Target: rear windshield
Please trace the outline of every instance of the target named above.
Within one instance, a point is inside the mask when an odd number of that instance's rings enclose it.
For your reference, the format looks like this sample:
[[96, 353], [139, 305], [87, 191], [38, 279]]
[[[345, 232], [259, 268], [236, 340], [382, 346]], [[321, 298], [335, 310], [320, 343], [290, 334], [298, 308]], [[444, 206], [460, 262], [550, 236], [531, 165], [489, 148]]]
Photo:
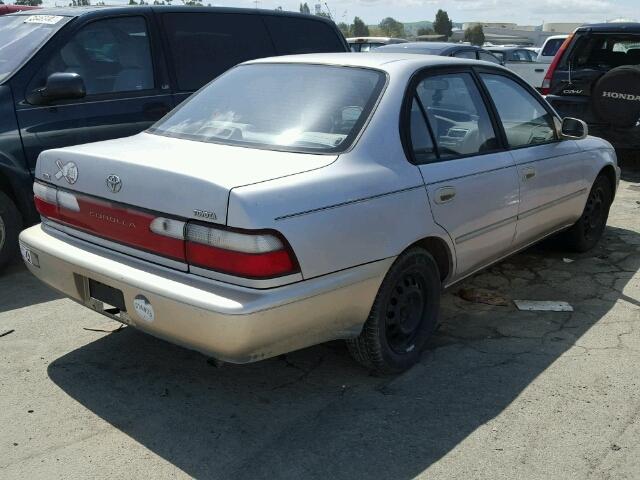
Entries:
[[586, 35], [578, 38], [569, 58], [572, 68], [585, 68], [608, 69], [624, 65], [636, 65], [640, 64], [640, 35], [618, 35], [606, 34], [597, 35]]
[[0, 83], [18, 68], [55, 32], [68, 22], [69, 17], [49, 15], [9, 15], [0, 17]]
[[551, 39], [546, 41], [542, 50], [541, 55], [544, 56], [555, 56], [555, 55], [562, 44], [563, 44], [566, 39], [560, 38], [558, 39]]
[[372, 69], [302, 64], [253, 64], [238, 66], [210, 83], [150, 129], [151, 133], [199, 141], [295, 151], [325, 153], [342, 151], [348, 148], [368, 117], [385, 83], [385, 74]]

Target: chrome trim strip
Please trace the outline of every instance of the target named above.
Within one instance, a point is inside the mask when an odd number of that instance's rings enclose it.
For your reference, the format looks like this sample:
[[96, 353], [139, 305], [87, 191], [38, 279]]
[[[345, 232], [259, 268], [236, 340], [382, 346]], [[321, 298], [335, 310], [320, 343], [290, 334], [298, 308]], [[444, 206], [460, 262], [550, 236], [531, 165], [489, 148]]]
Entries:
[[142, 250], [130, 247], [89, 234], [73, 228], [68, 227], [59, 223], [43, 218], [41, 223], [47, 228], [51, 228], [62, 232], [68, 235], [88, 242], [103, 247], [157, 264], [185, 272], [189, 271], [186, 263], [173, 260], [157, 255], [146, 252]]
[[277, 217], [273, 220], [278, 221], [291, 218], [309, 214], [325, 210], [342, 207], [348, 205], [367, 201], [395, 194], [402, 193], [420, 188], [424, 188], [424, 185], [418, 185], [388, 192], [367, 197], [364, 197], [339, 203], [299, 212], [283, 215]]
[[501, 261], [526, 249], [544, 239], [571, 226], [573, 224], [567, 224], [559, 227], [538, 237], [534, 240], [509, 251], [505, 254], [501, 255], [466, 274], [443, 285], [443, 289], [447, 289], [480, 271], [481, 271]]
[[583, 194], [588, 190], [585, 188], [554, 200], [530, 209], [518, 214], [518, 220], [523, 219], [564, 202]]
[[189, 272], [191, 274], [231, 284], [257, 289], [267, 289], [286, 285], [302, 281], [303, 277], [301, 273], [297, 273], [280, 277], [268, 279], [251, 279], [239, 277], [205, 269], [193, 266], [189, 266]]
[[481, 228], [460, 236], [455, 239], [455, 243], [458, 244], [465, 242], [472, 239], [496, 229], [517, 221], [518, 217], [517, 215], [512, 216]]

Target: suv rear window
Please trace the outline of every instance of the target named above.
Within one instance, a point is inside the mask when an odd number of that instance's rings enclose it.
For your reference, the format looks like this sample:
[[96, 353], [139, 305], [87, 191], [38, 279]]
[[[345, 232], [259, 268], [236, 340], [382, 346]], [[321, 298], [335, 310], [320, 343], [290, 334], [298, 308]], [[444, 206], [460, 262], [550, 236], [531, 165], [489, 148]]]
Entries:
[[195, 13], [168, 13], [163, 15], [163, 23], [167, 34], [178, 87], [182, 91], [196, 90], [231, 67], [247, 60], [275, 55], [270, 38], [260, 16], [252, 14]]
[[571, 63], [572, 68], [584, 68], [609, 69], [624, 65], [635, 65], [640, 64], [640, 35], [620, 34], [596, 34], [592, 35], [586, 35], [578, 39], [575, 46], [568, 59]]
[[347, 149], [362, 128], [382, 90], [386, 78], [383, 73], [372, 69], [303, 64], [250, 64], [236, 67], [210, 83], [150, 129], [151, 133], [197, 141], [290, 151], [320, 153], [339, 152]]

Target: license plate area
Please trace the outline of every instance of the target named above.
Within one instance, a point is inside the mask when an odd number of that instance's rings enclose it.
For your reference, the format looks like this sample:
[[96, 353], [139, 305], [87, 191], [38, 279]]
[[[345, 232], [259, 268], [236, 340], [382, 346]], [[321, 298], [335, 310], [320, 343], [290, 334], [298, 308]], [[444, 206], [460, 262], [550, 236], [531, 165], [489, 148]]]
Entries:
[[89, 293], [91, 299], [97, 300], [105, 304], [105, 311], [109, 307], [114, 308], [120, 311], [126, 312], [126, 308], [122, 291], [92, 279], [88, 279]]

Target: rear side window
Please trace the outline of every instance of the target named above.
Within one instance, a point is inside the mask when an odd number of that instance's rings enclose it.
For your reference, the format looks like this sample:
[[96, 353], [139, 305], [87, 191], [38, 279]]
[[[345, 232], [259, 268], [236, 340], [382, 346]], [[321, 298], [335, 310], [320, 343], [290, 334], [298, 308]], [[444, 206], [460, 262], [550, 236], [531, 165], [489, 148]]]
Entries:
[[550, 142], [556, 139], [555, 130], [553, 124], [553, 118], [540, 103], [540, 102], [516, 82], [504, 76], [492, 74], [480, 74], [493, 100], [504, 128], [509, 146], [513, 148]]
[[490, 118], [479, 91], [470, 74], [466, 73], [456, 73], [431, 76], [423, 80], [416, 86], [416, 95], [427, 115], [427, 119], [434, 134], [439, 159], [446, 159], [482, 153], [494, 150], [497, 146], [496, 138]]
[[[265, 16], [264, 19], [275, 46], [278, 55], [288, 54], [311, 53], [320, 52], [345, 52], [345, 47], [336, 31], [324, 22], [318, 20], [278, 16]], [[365, 51], [364, 46], [360, 51]]]
[[420, 164], [428, 163], [437, 159], [432, 138], [423, 113], [419, 104], [419, 100], [415, 96], [412, 104], [409, 121], [410, 125], [410, 136], [412, 149], [416, 162]]
[[179, 90], [186, 91], [196, 90], [231, 67], [247, 60], [275, 55], [272, 44], [260, 16], [251, 14], [212, 14], [200, 13], [172, 13], [163, 15], [163, 21], [170, 48], [170, 52]]
[[499, 64], [500, 62], [497, 57], [492, 54], [486, 52], [480, 51], [479, 53], [478, 51], [479, 58], [480, 60], [487, 61], [492, 63]]
[[558, 39], [551, 39], [546, 41], [542, 50], [541, 55], [544, 56], [555, 56], [555, 55], [565, 40], [565, 39], [560, 38]]
[[457, 58], [473, 59], [477, 59], [475, 50], [462, 50], [462, 51], [455, 52], [453, 56]]

